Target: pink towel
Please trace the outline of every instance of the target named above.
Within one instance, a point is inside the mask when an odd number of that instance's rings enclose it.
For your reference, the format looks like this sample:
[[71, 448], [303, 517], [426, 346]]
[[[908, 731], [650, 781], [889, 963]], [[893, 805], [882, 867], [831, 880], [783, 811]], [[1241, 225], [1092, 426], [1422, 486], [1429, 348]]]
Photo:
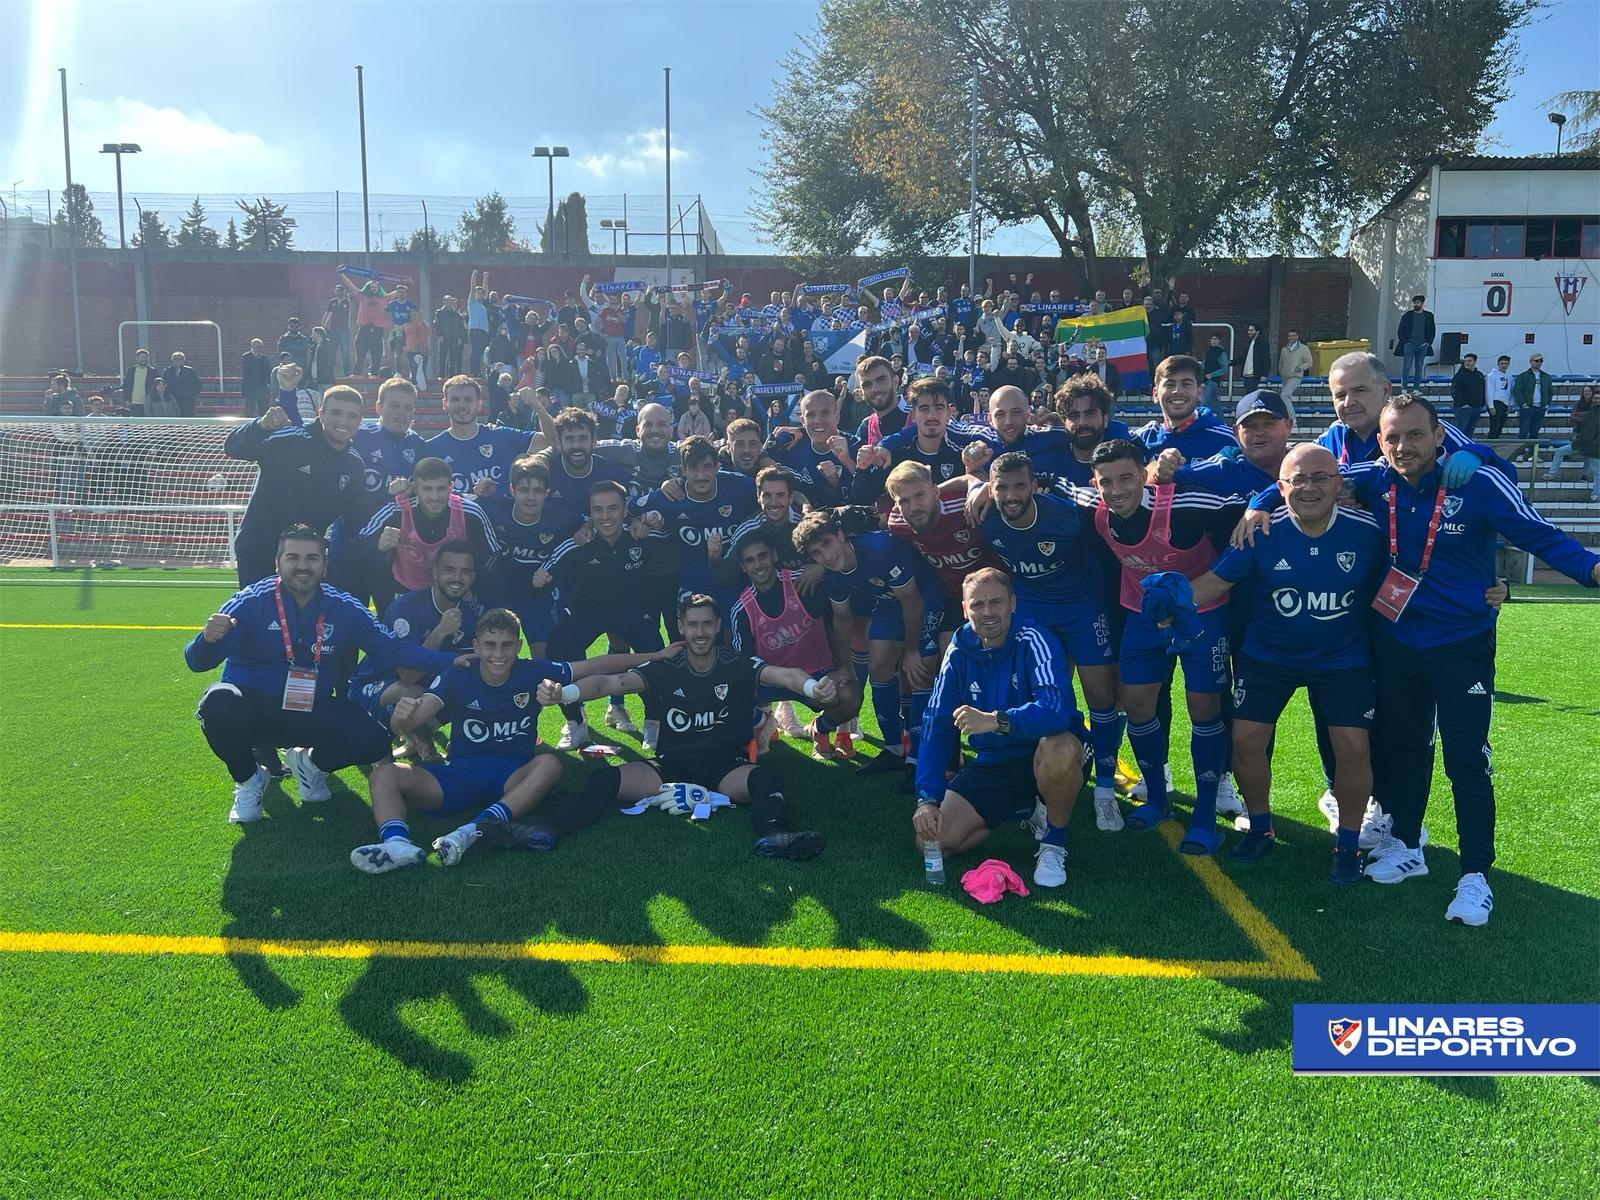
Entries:
[[965, 873], [961, 880], [963, 888], [978, 901], [986, 904], [998, 902], [1008, 890], [1026, 898], [1029, 893], [1021, 878], [1003, 860], [987, 859]]

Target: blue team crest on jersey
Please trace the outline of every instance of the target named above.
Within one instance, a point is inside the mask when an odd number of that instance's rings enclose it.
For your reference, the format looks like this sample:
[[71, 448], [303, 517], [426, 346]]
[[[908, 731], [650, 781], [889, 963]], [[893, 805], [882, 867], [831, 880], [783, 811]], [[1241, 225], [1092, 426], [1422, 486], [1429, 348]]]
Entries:
[[715, 685], [713, 690], [718, 700], [726, 700], [729, 690], [729, 685], [723, 683]]
[[1447, 519], [1452, 518], [1460, 511], [1464, 499], [1458, 495], [1452, 495], [1446, 497], [1443, 503], [1442, 510], [1443, 517]]
[[1047, 557], [1053, 555], [1056, 548], [1056, 542], [1052, 540], [1038, 541], [1038, 550], [1041, 555]]
[[530, 700], [530, 693], [526, 692], [523, 692], [513, 695], [513, 702], [517, 708], [522, 709], [527, 707]]
[[885, 586], [883, 579], [875, 577], [873, 577], [868, 580], [870, 584], [875, 587], [881, 588]]
[[548, 533], [541, 533], [539, 536], [539, 540], [541, 544], [549, 544], [553, 539], [555, 535]]
[[629, 548], [629, 557], [630, 561], [636, 562], [640, 560], [642, 556], [642, 547], [634, 546]]
[[732, 504], [719, 506], [718, 511], [722, 517], [727, 518], [731, 516], [732, 508]]
[[954, 536], [956, 541], [964, 544], [970, 541], [970, 531], [963, 529], [955, 531]]
[[1336, 560], [1337, 564], [1344, 572], [1348, 573], [1353, 570], [1357, 556], [1355, 552], [1351, 551], [1341, 551], [1336, 556]]
[[494, 446], [489, 444], [483, 444], [478, 447], [480, 454], [486, 458], [492, 458], [495, 450]]
[[415, 459], [415, 450], [410, 448], [402, 450], [402, 458], [408, 463], [413, 463]]

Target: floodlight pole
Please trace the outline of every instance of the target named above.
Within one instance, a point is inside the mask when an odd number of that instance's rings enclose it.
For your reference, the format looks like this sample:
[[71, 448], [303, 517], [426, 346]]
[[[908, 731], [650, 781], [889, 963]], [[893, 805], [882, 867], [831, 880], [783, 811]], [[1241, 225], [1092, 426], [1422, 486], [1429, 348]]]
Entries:
[[72, 203], [73, 187], [71, 163], [67, 81], [66, 69], [59, 68], [62, 107], [63, 137], [67, 189], [68, 245], [70, 283], [73, 313], [76, 370], [81, 372], [83, 367], [81, 316], [77, 260], [77, 224]]

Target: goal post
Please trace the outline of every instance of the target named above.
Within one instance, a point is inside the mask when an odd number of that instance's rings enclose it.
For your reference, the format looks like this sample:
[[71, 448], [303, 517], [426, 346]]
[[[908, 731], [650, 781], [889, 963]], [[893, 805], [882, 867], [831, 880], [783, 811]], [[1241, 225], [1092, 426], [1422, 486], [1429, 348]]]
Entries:
[[232, 566], [234, 536], [257, 479], [257, 464], [226, 457], [222, 443], [241, 420], [89, 417], [39, 418], [0, 417], [0, 564], [21, 565]]

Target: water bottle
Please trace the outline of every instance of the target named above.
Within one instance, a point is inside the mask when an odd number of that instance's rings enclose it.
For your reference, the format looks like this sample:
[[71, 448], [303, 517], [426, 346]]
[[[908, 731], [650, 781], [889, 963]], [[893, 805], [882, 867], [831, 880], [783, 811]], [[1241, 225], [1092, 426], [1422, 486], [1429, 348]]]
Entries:
[[942, 887], [945, 883], [945, 871], [941, 845], [937, 838], [924, 840], [922, 844], [925, 879], [926, 884], [931, 887]]

